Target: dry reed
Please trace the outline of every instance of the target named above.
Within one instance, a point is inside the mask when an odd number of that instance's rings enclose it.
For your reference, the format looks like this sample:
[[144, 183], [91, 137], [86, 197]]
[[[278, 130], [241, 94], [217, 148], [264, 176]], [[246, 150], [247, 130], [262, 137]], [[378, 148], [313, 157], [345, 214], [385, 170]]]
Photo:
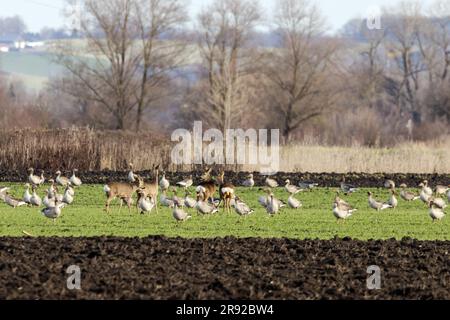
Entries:
[[[194, 169], [192, 165], [176, 166], [171, 163], [170, 155], [174, 144], [169, 137], [161, 137], [154, 134], [111, 131], [98, 131], [77, 128], [75, 129], [0, 131], [0, 169], [8, 171], [24, 171], [27, 167], [42, 168], [48, 170], [77, 168], [84, 171], [125, 170], [128, 162], [132, 162], [137, 170], [147, 170], [158, 164], [169, 171], [188, 171]], [[347, 172], [384, 173], [437, 173], [444, 174], [450, 172], [450, 144], [448, 138], [431, 143], [405, 143], [392, 148], [372, 148], [359, 146], [351, 147], [325, 146], [301, 144], [280, 147], [280, 171], [289, 172], [330, 172], [343, 173]], [[257, 171], [259, 167], [243, 165], [227, 167], [232, 170]]]

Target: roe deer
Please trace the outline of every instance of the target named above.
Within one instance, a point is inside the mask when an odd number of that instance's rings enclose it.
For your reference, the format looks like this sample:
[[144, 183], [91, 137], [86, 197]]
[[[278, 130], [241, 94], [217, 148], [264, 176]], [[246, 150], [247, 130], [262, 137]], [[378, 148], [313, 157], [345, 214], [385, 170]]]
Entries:
[[158, 200], [159, 178], [159, 164], [154, 170], [154, 181], [152, 182], [142, 183], [144, 184], [140, 187], [143, 192], [144, 198], [148, 197], [152, 199], [154, 201], [154, 205], [156, 209], [156, 213], [158, 213]]
[[120, 198], [120, 206], [119, 213], [121, 209], [124, 201], [127, 203], [129, 210], [131, 210], [132, 198], [134, 192], [139, 188], [143, 187], [143, 182], [141, 178], [138, 178], [134, 183], [122, 182], [113, 182], [109, 183], [104, 186], [104, 191], [106, 194], [107, 198], [105, 206], [105, 212], [109, 213], [110, 202], [116, 198]]
[[234, 196], [234, 190], [235, 188], [233, 184], [224, 181], [224, 171], [222, 170], [219, 175], [218, 179], [217, 180], [219, 184], [219, 189], [220, 201], [225, 203], [224, 204], [224, 211], [231, 212], [231, 201]]
[[214, 195], [216, 191], [217, 185], [216, 187], [216, 182], [211, 178], [210, 174], [212, 170], [210, 167], [201, 177], [202, 180], [196, 189], [197, 199], [197, 201], [201, 200], [206, 201], [210, 198], [213, 203], [214, 201]]

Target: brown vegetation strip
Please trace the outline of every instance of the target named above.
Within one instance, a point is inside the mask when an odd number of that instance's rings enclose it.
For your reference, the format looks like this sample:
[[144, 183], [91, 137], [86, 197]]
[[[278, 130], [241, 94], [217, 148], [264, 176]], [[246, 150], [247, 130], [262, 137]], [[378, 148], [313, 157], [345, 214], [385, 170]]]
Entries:
[[[348, 239], [336, 239], [328, 241], [308, 240], [304, 241], [284, 239], [191, 239], [151, 237], [143, 239], [129, 238], [0, 238], [0, 299], [72, 299], [77, 298], [100, 299], [316, 299], [358, 298], [365, 299], [387, 298], [400, 299], [449, 299], [450, 263], [448, 257], [450, 242], [423, 242], [409, 239], [365, 242]], [[81, 291], [69, 291], [66, 287], [66, 268], [71, 265], [78, 265], [81, 270]], [[367, 268], [370, 264], [381, 267], [381, 290], [368, 290], [366, 286]]]

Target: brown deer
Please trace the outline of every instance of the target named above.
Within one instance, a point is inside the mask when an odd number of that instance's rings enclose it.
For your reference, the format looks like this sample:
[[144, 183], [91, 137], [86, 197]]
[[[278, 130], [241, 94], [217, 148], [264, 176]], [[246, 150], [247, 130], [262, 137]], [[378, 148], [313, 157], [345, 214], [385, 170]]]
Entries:
[[224, 206], [224, 211], [226, 210], [229, 214], [231, 211], [231, 201], [234, 195], [235, 189], [234, 185], [230, 183], [224, 181], [224, 171], [222, 170], [219, 175], [217, 180], [219, 184], [219, 188], [220, 202], [222, 202], [223, 200]]
[[143, 180], [139, 177], [134, 183], [124, 182], [110, 182], [104, 186], [104, 191], [106, 194], [107, 198], [105, 206], [105, 210], [108, 214], [111, 201], [116, 198], [120, 198], [120, 207], [119, 211], [120, 213], [124, 200], [131, 212], [132, 198], [133, 195], [138, 189], [143, 187]]
[[196, 191], [197, 197], [197, 201], [201, 200], [206, 201], [210, 198], [213, 203], [214, 201], [214, 195], [216, 191], [217, 186], [215, 181], [212, 179], [211, 174], [212, 169], [210, 168], [205, 171], [205, 172], [201, 177], [201, 181], [199, 185], [197, 186]]

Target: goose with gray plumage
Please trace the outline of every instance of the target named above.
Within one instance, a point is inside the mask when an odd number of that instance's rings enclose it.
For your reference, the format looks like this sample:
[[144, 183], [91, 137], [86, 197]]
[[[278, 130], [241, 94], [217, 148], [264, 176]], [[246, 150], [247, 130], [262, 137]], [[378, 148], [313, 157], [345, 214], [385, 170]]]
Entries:
[[56, 173], [57, 176], [55, 180], [58, 185], [65, 187], [70, 184], [70, 179], [69, 179], [66, 177], [62, 176], [62, 174], [60, 170], [59, 169]]
[[59, 202], [55, 204], [55, 206], [45, 208], [41, 210], [41, 213], [46, 217], [53, 220], [54, 224], [56, 220], [56, 219], [61, 216], [62, 212], [62, 210], [65, 206], [67, 204], [63, 203], [59, 203]]
[[30, 199], [30, 201], [31, 205], [36, 206], [38, 207], [42, 205], [42, 200], [38, 194], [36, 192], [36, 186], [33, 186], [32, 189], [32, 195]]
[[343, 178], [340, 185], [341, 189], [345, 195], [350, 194], [356, 192], [358, 189], [353, 185], [349, 184], [345, 182], [345, 177], [343, 177]]
[[400, 195], [403, 200], [408, 201], [414, 201], [420, 199], [420, 196], [411, 192], [406, 189], [407, 187], [407, 185], [405, 184], [401, 184], [400, 186], [401, 190]]
[[252, 209], [244, 202], [237, 196], [236, 196], [231, 204], [237, 214], [241, 216], [247, 216], [253, 213], [255, 211]]
[[78, 172], [78, 169], [74, 169], [72, 172], [72, 175], [69, 180], [70, 184], [71, 185], [77, 187], [81, 186], [82, 184], [82, 182], [80, 178], [76, 176], [76, 172]]
[[18, 199], [16, 199], [9, 194], [9, 191], [6, 191], [5, 196], [4, 202], [11, 207], [15, 208], [14, 209], [21, 206], [27, 205], [27, 203]]
[[30, 192], [30, 185], [31, 184], [27, 183], [26, 182], [25, 187], [26, 188], [23, 195], [22, 200], [28, 204], [26, 205], [31, 205], [31, 196], [32, 196]]
[[271, 178], [267, 177], [265, 180], [265, 184], [270, 188], [275, 188], [279, 186], [277, 181]]
[[294, 185], [291, 184], [289, 179], [288, 178], [285, 182], [285, 187], [284, 187], [286, 191], [290, 194], [296, 194], [302, 191], [304, 191], [303, 190], [299, 188]]
[[163, 172], [159, 184], [161, 191], [165, 191], [169, 189], [170, 185], [170, 183], [166, 178], [166, 174], [167, 173]]
[[218, 208], [214, 205], [207, 203], [202, 199], [199, 199], [199, 201], [197, 201], [196, 206], [197, 211], [205, 215], [217, 213], [218, 212]]
[[37, 186], [41, 185], [42, 181], [41, 177], [36, 175], [34, 175], [34, 168], [29, 168], [28, 170], [29, 176], [28, 174], [28, 179], [29, 183], [33, 186]]
[[298, 209], [302, 207], [302, 203], [297, 199], [296, 199], [294, 194], [291, 194], [288, 199], [288, 204], [290, 208], [294, 209]]
[[392, 206], [386, 203], [383, 203], [378, 201], [373, 198], [373, 196], [372, 192], [368, 192], [369, 200], [368, 198], [369, 207], [378, 211], [385, 210], [385, 209], [392, 208]]
[[174, 218], [177, 222], [182, 222], [186, 221], [191, 218], [191, 215], [184, 211], [179, 205], [179, 203], [175, 203], [172, 214]]
[[438, 221], [439, 221], [444, 218], [446, 214], [443, 210], [443, 209], [435, 205], [436, 204], [432, 201], [430, 201], [429, 206], [429, 214], [433, 221], [433, 222]]
[[249, 174], [247, 177], [247, 178], [244, 182], [243, 180], [242, 186], [252, 188], [254, 187], [255, 183], [253, 174]]

